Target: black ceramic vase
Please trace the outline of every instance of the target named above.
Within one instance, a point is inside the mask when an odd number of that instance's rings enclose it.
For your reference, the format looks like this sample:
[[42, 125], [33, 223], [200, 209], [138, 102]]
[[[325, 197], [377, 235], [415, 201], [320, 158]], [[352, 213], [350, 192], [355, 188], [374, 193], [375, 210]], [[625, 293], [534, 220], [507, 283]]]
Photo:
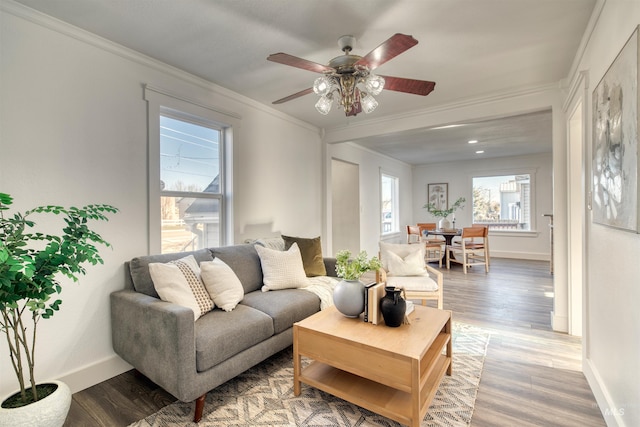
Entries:
[[392, 327], [399, 327], [403, 322], [406, 309], [406, 302], [401, 295], [402, 289], [391, 286], [385, 287], [386, 295], [381, 299], [380, 308], [381, 312], [386, 325]]

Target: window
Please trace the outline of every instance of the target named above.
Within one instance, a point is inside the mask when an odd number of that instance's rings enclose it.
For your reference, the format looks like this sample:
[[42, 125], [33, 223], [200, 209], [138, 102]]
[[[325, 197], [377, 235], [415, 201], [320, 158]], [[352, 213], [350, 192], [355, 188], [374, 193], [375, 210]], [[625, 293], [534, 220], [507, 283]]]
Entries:
[[381, 211], [382, 217], [381, 222], [382, 226], [381, 228], [382, 234], [386, 234], [399, 232], [399, 202], [398, 198], [399, 190], [399, 178], [382, 173], [381, 176]]
[[225, 245], [228, 239], [233, 240], [230, 221], [232, 205], [228, 195], [232, 193], [231, 169], [227, 166], [232, 166], [233, 128], [240, 126], [240, 116], [182, 97], [145, 84], [144, 98], [147, 102], [148, 126], [148, 172], [149, 186], [148, 212], [149, 218], [148, 253], [163, 253], [187, 251]]
[[532, 222], [532, 207], [531, 203], [532, 191], [532, 174], [514, 174], [509, 175], [474, 177], [472, 186], [473, 192], [473, 224], [488, 225], [491, 230], [514, 231], [530, 231], [534, 228]]
[[203, 248], [220, 246], [221, 240], [220, 214], [221, 210], [222, 192], [220, 175], [221, 169], [221, 152], [222, 130], [213, 126], [180, 119], [176, 115], [160, 114], [160, 177], [161, 199], [161, 253], [179, 252]]

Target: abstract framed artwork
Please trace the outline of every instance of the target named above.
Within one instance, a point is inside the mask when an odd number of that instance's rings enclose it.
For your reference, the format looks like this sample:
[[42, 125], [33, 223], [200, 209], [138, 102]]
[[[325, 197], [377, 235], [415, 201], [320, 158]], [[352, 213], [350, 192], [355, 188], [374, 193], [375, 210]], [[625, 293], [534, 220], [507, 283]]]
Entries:
[[638, 188], [638, 165], [639, 161], [638, 146], [638, 61], [639, 55], [638, 26], [602, 78], [594, 90], [592, 98], [593, 108], [592, 194], [592, 222], [635, 232], [640, 232], [638, 210], [639, 199]]
[[434, 204], [437, 210], [444, 210], [448, 208], [448, 183], [434, 183], [427, 185], [427, 204]]

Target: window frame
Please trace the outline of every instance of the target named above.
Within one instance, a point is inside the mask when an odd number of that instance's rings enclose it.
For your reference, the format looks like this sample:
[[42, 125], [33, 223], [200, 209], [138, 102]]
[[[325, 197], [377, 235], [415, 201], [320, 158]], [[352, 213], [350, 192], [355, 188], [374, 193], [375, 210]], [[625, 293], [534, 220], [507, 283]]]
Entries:
[[[232, 164], [234, 128], [238, 128], [240, 123], [238, 115], [179, 96], [149, 85], [144, 85], [144, 99], [147, 103], [148, 138], [147, 144], [148, 158], [148, 201], [148, 252], [159, 254], [162, 249], [161, 229], [162, 225], [161, 216], [161, 196], [178, 197], [191, 197], [219, 199], [220, 207], [219, 217], [220, 237], [220, 246], [226, 245], [232, 235], [232, 202], [230, 196], [232, 192]], [[165, 191], [160, 188], [160, 116], [165, 116], [220, 130], [220, 193]]]
[[[400, 196], [399, 192], [400, 184], [400, 178], [387, 172], [380, 170], [380, 176], [379, 180], [380, 186], [380, 192], [379, 196], [380, 204], [380, 232], [382, 236], [387, 236], [400, 233], [399, 211], [400, 201]], [[384, 217], [385, 213], [384, 208], [383, 179], [388, 178], [393, 179], [392, 200], [392, 218], [391, 229], [386, 232], [384, 228]]]
[[530, 228], [527, 230], [519, 230], [515, 229], [503, 230], [489, 227], [489, 232], [493, 234], [499, 234], [503, 236], [515, 236], [519, 237], [526, 236], [535, 236], [538, 234], [537, 227], [536, 204], [537, 200], [536, 195], [536, 169], [524, 167], [525, 168], [519, 168], [476, 172], [471, 174], [469, 179], [471, 192], [471, 224], [474, 224], [473, 196], [474, 178], [482, 178], [508, 176], [529, 175], [530, 184], [529, 195], [529, 206]]

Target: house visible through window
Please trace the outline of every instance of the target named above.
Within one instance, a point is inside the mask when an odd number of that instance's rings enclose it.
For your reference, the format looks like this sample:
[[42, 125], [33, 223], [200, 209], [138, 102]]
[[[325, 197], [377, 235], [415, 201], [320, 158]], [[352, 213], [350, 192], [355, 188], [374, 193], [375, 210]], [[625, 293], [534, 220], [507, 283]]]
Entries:
[[533, 229], [531, 200], [532, 178], [530, 174], [516, 174], [510, 175], [473, 177], [473, 224], [488, 225], [491, 230], [518, 231], [529, 231]]
[[381, 228], [382, 234], [385, 234], [399, 232], [399, 202], [398, 198], [399, 190], [399, 182], [398, 178], [383, 173], [381, 176], [381, 199], [382, 213]]
[[222, 157], [221, 151], [223, 134], [223, 130], [205, 122], [201, 123], [191, 117], [187, 119], [175, 114], [162, 113], [160, 117], [160, 166], [161, 210], [161, 253], [189, 251], [202, 248], [221, 246], [221, 210], [223, 190], [221, 181]]

